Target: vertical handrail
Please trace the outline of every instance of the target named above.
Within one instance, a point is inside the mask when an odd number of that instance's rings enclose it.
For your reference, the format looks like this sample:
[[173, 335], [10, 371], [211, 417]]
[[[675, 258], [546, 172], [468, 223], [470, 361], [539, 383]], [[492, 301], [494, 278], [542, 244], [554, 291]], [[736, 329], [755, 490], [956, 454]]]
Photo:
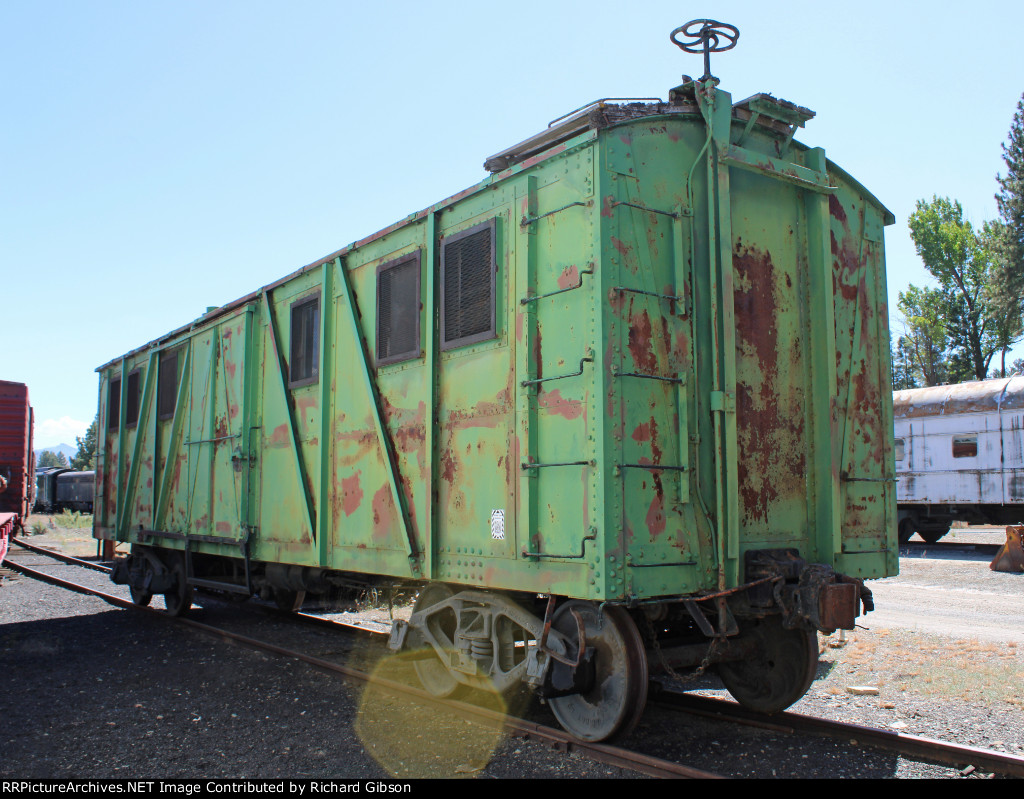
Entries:
[[[518, 383], [529, 383], [539, 378], [539, 361], [537, 319], [537, 303], [520, 304], [517, 308], [515, 362]], [[516, 551], [528, 551], [537, 527], [537, 486], [539, 478], [538, 469], [520, 469], [518, 476], [516, 527]], [[538, 408], [534, 392], [520, 389], [517, 393], [517, 427], [518, 455], [520, 464], [533, 464], [537, 459], [537, 442], [536, 437]], [[536, 225], [518, 226], [516, 234], [516, 296], [528, 297], [536, 294], [534, 282], [536, 251]], [[538, 183], [536, 175], [527, 175], [517, 187], [516, 195], [520, 216], [527, 218], [536, 216]]]
[[437, 337], [439, 315], [435, 313], [437, 265], [437, 212], [430, 212], [425, 220], [424, 253], [421, 263], [424, 273], [426, 324], [421, 327], [425, 334], [424, 339], [425, 375], [427, 400], [424, 435], [425, 469], [424, 481], [426, 489], [423, 499], [425, 509], [423, 539], [426, 543], [422, 553], [424, 575], [431, 578], [435, 576], [435, 554], [439, 541], [434, 495], [439, 453], [436, 448], [437, 423], [435, 419], [438, 405]]
[[[835, 565], [836, 556], [842, 551], [841, 530], [841, 513], [842, 491], [839, 476], [844, 467], [850, 413], [851, 391], [848, 391], [846, 421], [839, 441], [835, 407], [838, 390], [836, 359], [836, 332], [834, 299], [821, 304], [810, 319], [811, 331], [810, 342], [812, 371], [811, 396], [814, 411], [809, 415], [812, 426], [813, 447], [816, 454], [814, 522], [815, 530], [810, 539], [814, 543], [815, 561]], [[804, 199], [807, 218], [809, 292], [811, 297], [833, 297], [833, 284], [829, 200], [827, 195], [808, 191]], [[817, 148], [805, 152], [805, 163], [810, 168], [825, 174], [827, 164], [824, 150]], [[852, 360], [860, 324], [860, 314], [855, 312], [855, 329], [851, 346]], [[852, 391], [853, 379], [851, 371], [850, 387]]]
[[324, 262], [321, 272], [322, 282], [320, 309], [321, 333], [319, 340], [319, 400], [321, 429], [319, 439], [319, 512], [317, 519], [318, 562], [325, 567], [328, 562], [331, 534], [331, 507], [330, 496], [333, 480], [331, 472], [331, 454], [334, 443], [331, 435], [333, 386], [335, 358], [335, 340], [334, 329], [335, 319], [334, 282], [335, 273], [340, 267], [340, 257]]

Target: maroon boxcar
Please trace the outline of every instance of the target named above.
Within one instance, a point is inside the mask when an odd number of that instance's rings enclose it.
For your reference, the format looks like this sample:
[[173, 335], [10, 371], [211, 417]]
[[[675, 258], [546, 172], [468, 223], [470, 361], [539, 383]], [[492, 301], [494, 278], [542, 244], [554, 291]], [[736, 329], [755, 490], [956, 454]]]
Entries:
[[22, 528], [32, 508], [35, 494], [33, 440], [33, 414], [26, 385], [7, 381], [0, 381], [0, 563], [6, 554], [9, 537]]

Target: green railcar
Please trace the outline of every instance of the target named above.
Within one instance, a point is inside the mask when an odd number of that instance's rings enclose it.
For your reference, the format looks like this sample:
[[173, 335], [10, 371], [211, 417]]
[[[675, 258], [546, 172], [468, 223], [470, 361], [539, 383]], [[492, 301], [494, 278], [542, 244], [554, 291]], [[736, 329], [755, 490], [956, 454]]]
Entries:
[[394, 627], [393, 648], [420, 652], [415, 664], [426, 688], [443, 697], [477, 685], [506, 691], [526, 682], [542, 691], [562, 723], [579, 738], [599, 740], [628, 731], [644, 707], [649, 675], [714, 664], [732, 693], [747, 706], [774, 712], [801, 698], [814, 678], [818, 631], [850, 628], [871, 597], [862, 581], [897, 573], [892, 417], [883, 230], [894, 218], [861, 184], [793, 135], [814, 113], [764, 94], [736, 103], [709, 77], [673, 88], [667, 102], [594, 103], [487, 161], [489, 178], [101, 367], [95, 536], [132, 543], [132, 554], [114, 572], [141, 604], [162, 593], [171, 612], [187, 611], [194, 586], [273, 597], [293, 609], [305, 594], [371, 583], [422, 587], [411, 621]]

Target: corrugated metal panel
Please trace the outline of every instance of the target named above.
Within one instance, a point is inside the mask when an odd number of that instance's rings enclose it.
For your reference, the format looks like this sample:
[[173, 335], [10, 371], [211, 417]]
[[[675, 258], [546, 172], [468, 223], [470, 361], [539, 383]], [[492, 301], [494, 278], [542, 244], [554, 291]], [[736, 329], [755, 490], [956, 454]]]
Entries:
[[6, 489], [0, 493], [0, 511], [16, 513], [23, 519], [30, 512], [34, 496], [34, 455], [32, 449], [32, 413], [27, 386], [20, 383], [0, 381], [0, 472], [8, 482]]
[[899, 419], [916, 418], [929, 416], [1016, 409], [1024, 409], [1024, 377], [1017, 376], [1008, 378], [906, 390], [894, 392], [894, 418]]

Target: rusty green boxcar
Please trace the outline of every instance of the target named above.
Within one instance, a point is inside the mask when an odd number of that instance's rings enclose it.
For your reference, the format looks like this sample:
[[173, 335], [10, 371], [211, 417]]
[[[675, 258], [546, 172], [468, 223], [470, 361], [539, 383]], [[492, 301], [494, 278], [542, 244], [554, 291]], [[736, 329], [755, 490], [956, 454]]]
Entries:
[[392, 647], [417, 652], [416, 668], [426, 688], [443, 697], [482, 684], [504, 691], [525, 682], [541, 690], [565, 728], [582, 739], [599, 740], [628, 731], [644, 707], [649, 675], [714, 664], [729, 690], [746, 706], [773, 712], [801, 698], [814, 678], [818, 631], [850, 628], [871, 597], [862, 580], [897, 573], [892, 418], [883, 234], [893, 217], [861, 184], [793, 135], [814, 113], [764, 94], [736, 103], [708, 76], [672, 89], [668, 102], [594, 103], [489, 160], [484, 181], [100, 367], [100, 420], [95, 535], [133, 544], [114, 574], [141, 604], [162, 593], [172, 613], [188, 609], [194, 586], [273, 597], [294, 609], [305, 593], [370, 583], [421, 586], [412, 620], [395, 626]]

